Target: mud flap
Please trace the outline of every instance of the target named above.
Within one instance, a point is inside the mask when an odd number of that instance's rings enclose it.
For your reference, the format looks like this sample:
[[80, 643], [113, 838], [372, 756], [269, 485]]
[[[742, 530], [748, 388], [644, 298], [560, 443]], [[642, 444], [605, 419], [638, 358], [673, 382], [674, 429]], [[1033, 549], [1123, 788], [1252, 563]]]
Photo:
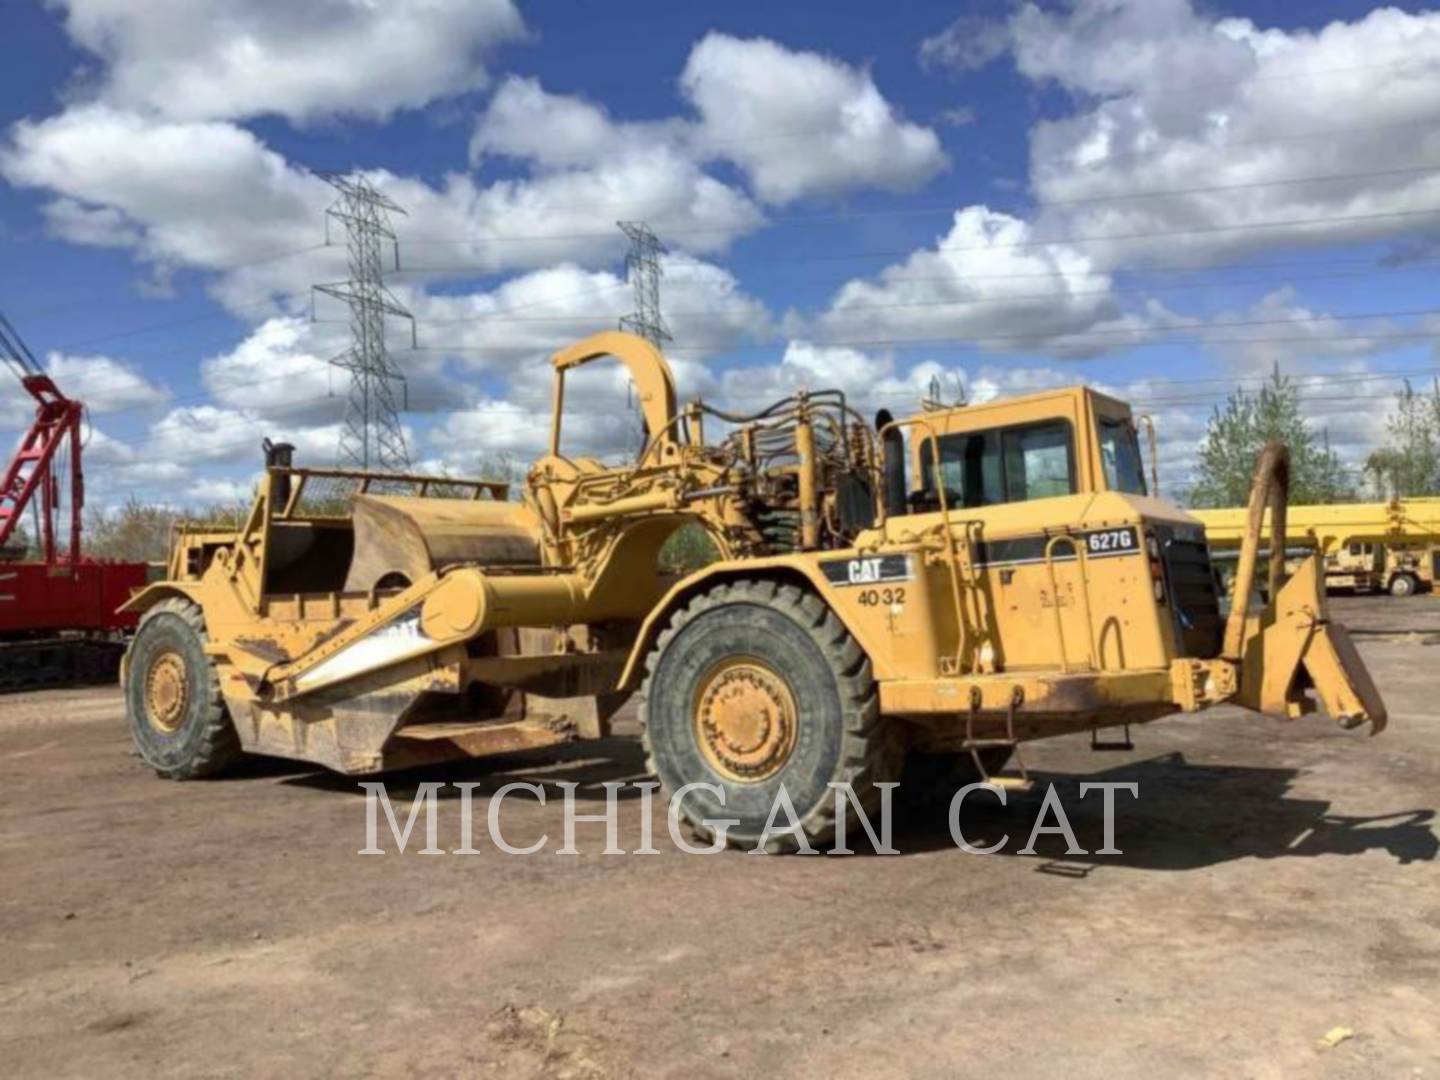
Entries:
[[1372, 735], [1384, 729], [1387, 718], [1385, 706], [1345, 628], [1328, 620], [1318, 556], [1309, 557], [1258, 617], [1247, 622], [1237, 704], [1280, 718], [1295, 718], [1314, 709], [1304, 692], [1310, 686], [1328, 714], [1349, 729], [1369, 722]]

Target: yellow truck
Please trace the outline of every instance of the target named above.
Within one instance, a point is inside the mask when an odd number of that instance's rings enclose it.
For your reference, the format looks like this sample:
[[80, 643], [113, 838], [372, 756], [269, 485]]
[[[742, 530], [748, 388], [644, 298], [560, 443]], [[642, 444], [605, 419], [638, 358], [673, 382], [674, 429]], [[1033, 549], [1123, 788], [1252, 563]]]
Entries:
[[[550, 450], [531, 467], [516, 502], [501, 484], [298, 469], [274, 453], [246, 524], [232, 536], [180, 535], [168, 575], [129, 603], [144, 618], [123, 666], [129, 724], [141, 757], [164, 777], [210, 776], [245, 752], [299, 759], [352, 775], [605, 735], [617, 707], [635, 696], [650, 767], [672, 793], [694, 782], [709, 785], [683, 804], [692, 825], [731, 818], [730, 843], [754, 844], [783, 784], [810, 840], [823, 841], [836, 827], [832, 783], [848, 783], [864, 809], [907, 767], [937, 784], [967, 774], [1018, 787], [1028, 784], [1021, 748], [1027, 740], [1143, 722], [1229, 703], [1287, 719], [1321, 707], [1345, 727], [1383, 728], [1386, 710], [1343, 628], [1329, 619], [1316, 558], [1285, 581], [1283, 557], [1268, 560], [1269, 606], [1222, 610], [1201, 522], [1147, 492], [1131, 412], [1126, 404], [1083, 387], [897, 417], [861, 418], [839, 392], [798, 393], [747, 416], [678, 401], [666, 359], [643, 339], [612, 331], [556, 352]], [[648, 437], [636, 457], [615, 466], [572, 453], [566, 435], [566, 375], [606, 357], [626, 365], [636, 387]], [[1261, 455], [1234, 595], [1249, 598], [1260, 564], [1262, 514], [1271, 509], [1274, 550], [1284, 555], [1287, 452], [1277, 444]], [[705, 530], [719, 557], [683, 578], [663, 571], [660, 551], [683, 526]], [[348, 509], [335, 510], [335, 484], [348, 484]]]
[[[1288, 541], [1292, 548], [1321, 554], [1326, 587], [1366, 592], [1385, 591], [1398, 597], [1433, 588], [1440, 563], [1440, 498], [1411, 498], [1379, 502], [1289, 506], [1287, 513]], [[1211, 547], [1218, 559], [1234, 558], [1244, 543], [1247, 526], [1246, 508], [1194, 509], [1193, 515], [1204, 524]]]

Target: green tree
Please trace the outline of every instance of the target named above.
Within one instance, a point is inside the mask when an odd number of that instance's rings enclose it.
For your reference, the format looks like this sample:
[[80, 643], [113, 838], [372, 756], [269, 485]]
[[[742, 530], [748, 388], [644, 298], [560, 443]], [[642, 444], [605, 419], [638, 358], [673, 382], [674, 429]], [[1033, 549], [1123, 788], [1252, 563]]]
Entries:
[[1330, 503], [1354, 497], [1345, 467], [1330, 445], [1327, 430], [1317, 438], [1302, 414], [1298, 387], [1279, 372], [1278, 364], [1257, 394], [1238, 389], [1229, 395], [1223, 408], [1217, 406], [1209, 422], [1206, 437], [1199, 454], [1197, 482], [1190, 492], [1189, 502], [1196, 507], [1242, 506], [1248, 499], [1256, 458], [1262, 447], [1272, 439], [1286, 443], [1290, 452], [1290, 501], [1301, 503]]
[[465, 475], [476, 478], [502, 481], [509, 484], [509, 501], [520, 501], [523, 492], [528, 471], [526, 465], [512, 454], [505, 450], [490, 454], [481, 454], [476, 457], [473, 469]]
[[719, 552], [709, 534], [697, 524], [687, 523], [671, 534], [662, 547], [658, 557], [662, 570], [668, 573], [689, 574], [719, 559]]
[[1365, 463], [1365, 472], [1382, 497], [1403, 497], [1433, 494], [1440, 490], [1440, 380], [1428, 394], [1418, 394], [1406, 379], [1403, 391], [1398, 394], [1395, 409], [1386, 420], [1387, 438], [1385, 445], [1371, 453]]
[[187, 511], [164, 505], [144, 503], [132, 495], [123, 505], [112, 509], [92, 508], [86, 511], [84, 547], [92, 557], [126, 561], [163, 562], [168, 556], [172, 530], [177, 523], [184, 522], [223, 531], [239, 528], [248, 509], [246, 504], [218, 505]]
[[6, 547], [0, 550], [0, 560], [17, 559], [31, 559], [38, 558], [38, 547], [32, 541], [25, 525], [20, 524], [12, 534]]

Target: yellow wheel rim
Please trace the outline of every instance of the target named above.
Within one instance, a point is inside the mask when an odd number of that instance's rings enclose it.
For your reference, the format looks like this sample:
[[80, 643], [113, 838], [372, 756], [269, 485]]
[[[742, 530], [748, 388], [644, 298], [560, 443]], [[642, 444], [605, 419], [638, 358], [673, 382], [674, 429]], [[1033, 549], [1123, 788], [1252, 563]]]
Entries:
[[145, 685], [147, 719], [154, 728], [166, 734], [172, 734], [184, 724], [188, 703], [188, 684], [184, 659], [178, 652], [168, 651], [159, 655], [150, 665]]
[[740, 782], [760, 782], [776, 774], [785, 765], [795, 747], [798, 731], [798, 715], [793, 695], [786, 681], [764, 661], [750, 657], [731, 657], [715, 665], [700, 682], [693, 709], [696, 740], [709, 765], [727, 779]]

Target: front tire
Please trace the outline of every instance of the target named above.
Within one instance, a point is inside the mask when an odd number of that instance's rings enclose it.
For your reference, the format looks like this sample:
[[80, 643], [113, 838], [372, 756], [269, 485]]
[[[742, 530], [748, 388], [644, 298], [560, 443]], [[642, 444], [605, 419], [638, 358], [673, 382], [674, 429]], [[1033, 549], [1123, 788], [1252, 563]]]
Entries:
[[[735, 819], [724, 835], [731, 847], [755, 847], [782, 786], [790, 799], [806, 839], [818, 848], [835, 833], [836, 792], [827, 785], [846, 782], [875, 828], [881, 783], [896, 781], [901, 759], [892, 730], [880, 715], [877, 690], [868, 658], [818, 595], [768, 581], [744, 581], [719, 586], [695, 598], [674, 616], [649, 655], [639, 710], [648, 765], [671, 795], [690, 783], [713, 783], [723, 794], [723, 801], [708, 790], [691, 790], [682, 804], [683, 816], [700, 835], [713, 839], [717, 829], [708, 822]], [[767, 837], [766, 851], [796, 850], [800, 845], [794, 833]], [[861, 828], [851, 803], [846, 801], [846, 837], [852, 843]], [[789, 824], [783, 811], [776, 817], [776, 827]]]
[[1401, 597], [1413, 595], [1417, 590], [1417, 583], [1415, 578], [1407, 574], [1399, 574], [1390, 583], [1389, 591], [1392, 596]]
[[133, 742], [141, 758], [164, 778], [187, 780], [217, 774], [241, 756], [239, 741], [220, 692], [218, 673], [203, 648], [207, 639], [202, 611], [192, 601], [173, 597], [156, 604], [144, 616], [129, 650], [125, 691], [127, 714]]

